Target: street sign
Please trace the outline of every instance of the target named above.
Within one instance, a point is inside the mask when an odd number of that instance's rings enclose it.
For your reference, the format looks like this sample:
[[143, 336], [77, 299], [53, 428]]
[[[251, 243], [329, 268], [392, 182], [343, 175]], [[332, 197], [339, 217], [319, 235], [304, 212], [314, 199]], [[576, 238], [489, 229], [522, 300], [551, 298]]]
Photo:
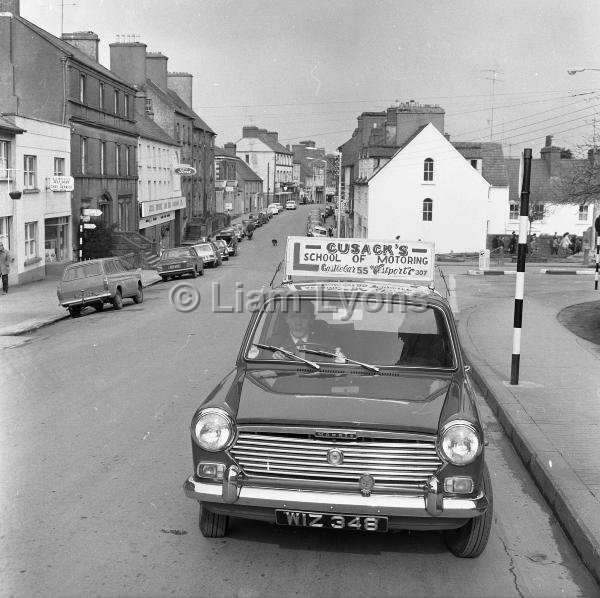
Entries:
[[74, 190], [74, 178], [70, 176], [64, 176], [55, 175], [48, 177], [48, 187], [51, 191], [56, 192], [69, 192]]
[[84, 223], [83, 228], [86, 229], [94, 229], [96, 228], [96, 224], [90, 223]]
[[102, 210], [98, 209], [83, 209], [81, 214], [85, 217], [98, 217], [102, 215]]
[[86, 215], [82, 216], [81, 217], [81, 221], [84, 222], [88, 222], [92, 219], [91, 218], [90, 216], [84, 216]]

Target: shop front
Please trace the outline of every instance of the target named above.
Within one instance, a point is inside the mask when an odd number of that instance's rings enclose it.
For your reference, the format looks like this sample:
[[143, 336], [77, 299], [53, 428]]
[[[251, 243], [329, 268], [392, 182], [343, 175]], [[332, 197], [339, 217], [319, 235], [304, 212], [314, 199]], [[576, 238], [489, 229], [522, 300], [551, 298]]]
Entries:
[[69, 239], [70, 229], [70, 219], [68, 216], [45, 218], [45, 260], [46, 264], [56, 262], [66, 262], [72, 259]]
[[154, 243], [156, 247], [159, 251], [163, 249], [180, 245], [183, 237], [182, 230], [182, 225], [183, 221], [182, 214], [186, 206], [186, 198], [182, 196], [178, 197], [160, 200], [153, 200], [140, 202], [139, 232], [150, 241]]

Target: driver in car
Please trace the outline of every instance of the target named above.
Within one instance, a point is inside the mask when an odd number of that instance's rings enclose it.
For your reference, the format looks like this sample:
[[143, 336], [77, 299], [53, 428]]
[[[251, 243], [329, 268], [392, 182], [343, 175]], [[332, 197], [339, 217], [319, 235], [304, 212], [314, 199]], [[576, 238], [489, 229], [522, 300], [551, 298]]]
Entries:
[[[311, 301], [300, 301], [299, 304], [289, 305], [285, 318], [288, 329], [281, 333], [273, 335], [269, 340], [272, 345], [290, 350], [296, 352], [296, 348], [300, 346], [327, 343], [326, 323], [321, 320], [316, 320], [314, 303]], [[281, 354], [275, 354], [276, 358], [281, 359], [285, 357]]]

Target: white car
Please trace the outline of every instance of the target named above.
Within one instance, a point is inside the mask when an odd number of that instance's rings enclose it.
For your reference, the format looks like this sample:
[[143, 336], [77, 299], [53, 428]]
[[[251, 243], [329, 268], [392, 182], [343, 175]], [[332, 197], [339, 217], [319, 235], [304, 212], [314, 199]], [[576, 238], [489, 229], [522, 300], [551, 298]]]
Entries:
[[272, 215], [277, 215], [279, 212], [279, 208], [277, 204], [273, 203], [267, 206], [267, 212]]
[[286, 201], [285, 209], [288, 210], [294, 210], [298, 207], [297, 206], [295, 201], [288, 201], [287, 203]]
[[278, 202], [271, 204], [277, 206], [278, 212], [280, 212], [284, 211], [284, 208], [282, 204]]

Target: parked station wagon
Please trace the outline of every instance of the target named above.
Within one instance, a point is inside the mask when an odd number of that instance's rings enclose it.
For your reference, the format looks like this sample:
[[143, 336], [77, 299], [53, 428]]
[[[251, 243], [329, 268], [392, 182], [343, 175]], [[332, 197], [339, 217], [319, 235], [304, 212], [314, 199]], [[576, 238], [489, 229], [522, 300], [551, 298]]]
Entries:
[[111, 303], [116, 310], [123, 308], [123, 298], [132, 298], [135, 303], [143, 303], [143, 289], [140, 270], [131, 268], [117, 257], [90, 260], [71, 264], [65, 267], [62, 278], [57, 287], [57, 293], [59, 304], [67, 308], [71, 317], [78, 317], [85, 306], [92, 306], [98, 311], [102, 310], [106, 303]]
[[[309, 236], [288, 238], [285, 281], [281, 286], [264, 293], [252, 317], [233, 368], [201, 403], [191, 422], [193, 472], [184, 483], [185, 495], [200, 502], [200, 532], [208, 538], [226, 535], [230, 516], [270, 521], [282, 526], [355, 530], [370, 533], [399, 529], [442, 530], [449, 549], [458, 557], [477, 557], [487, 545], [493, 516], [491, 480], [484, 459], [484, 435], [450, 304], [441, 294], [420, 282], [433, 282], [433, 246], [423, 243], [376, 242], [358, 239], [330, 241]], [[296, 273], [312, 272], [317, 279], [296, 283]], [[346, 273], [344, 281], [326, 279], [331, 270]]]

